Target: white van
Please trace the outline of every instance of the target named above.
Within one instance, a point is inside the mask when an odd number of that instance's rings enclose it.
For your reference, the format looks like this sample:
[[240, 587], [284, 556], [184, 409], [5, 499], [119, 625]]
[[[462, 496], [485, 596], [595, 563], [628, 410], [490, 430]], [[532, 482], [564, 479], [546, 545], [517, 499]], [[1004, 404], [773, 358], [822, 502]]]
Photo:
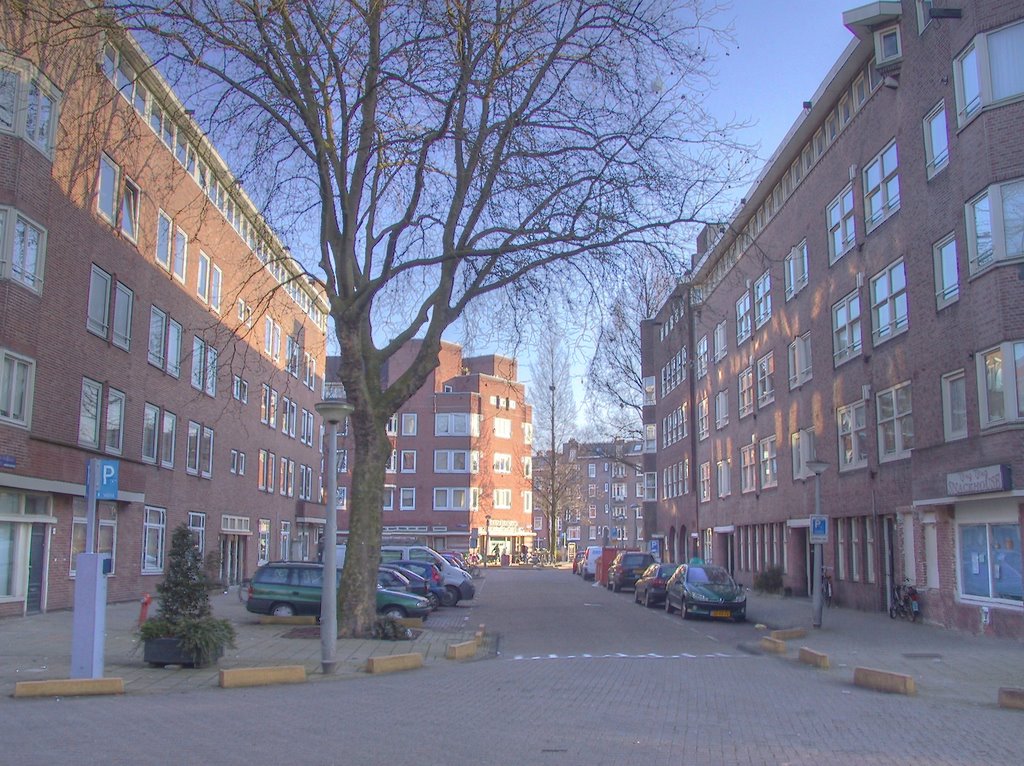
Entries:
[[[381, 562], [388, 562], [402, 560], [425, 561], [437, 566], [441, 573], [442, 583], [452, 594], [454, 603], [460, 600], [473, 600], [475, 593], [475, 586], [469, 573], [453, 565], [430, 547], [419, 545], [383, 545], [381, 549]], [[337, 566], [341, 567], [345, 559], [346, 545], [337, 544]]]
[[584, 580], [594, 580], [596, 576], [597, 566], [602, 554], [603, 546], [588, 546], [582, 564], [582, 575]]

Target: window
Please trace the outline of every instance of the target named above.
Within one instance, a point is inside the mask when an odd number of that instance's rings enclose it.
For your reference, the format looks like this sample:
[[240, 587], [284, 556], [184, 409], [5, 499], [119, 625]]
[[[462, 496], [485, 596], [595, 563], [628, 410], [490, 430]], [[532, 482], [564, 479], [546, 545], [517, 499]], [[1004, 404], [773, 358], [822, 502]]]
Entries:
[[111, 286], [111, 276], [94, 264], [91, 269], [88, 303], [88, 311], [86, 327], [88, 331], [106, 339], [108, 333], [109, 305]]
[[718, 497], [723, 498], [729, 496], [731, 491], [730, 461], [727, 459], [718, 461], [716, 469]]
[[172, 234], [173, 230], [172, 219], [166, 214], [161, 209], [158, 213], [158, 220], [156, 244], [156, 261], [165, 269], [170, 270], [171, 266], [172, 252]]
[[1015, 422], [1024, 419], [1024, 340], [1004, 343], [977, 356], [981, 423], [983, 428], [1008, 422]]
[[697, 423], [698, 435], [700, 439], [706, 439], [709, 435], [709, 402], [707, 393], [705, 392], [698, 401], [697, 408]]
[[[468, 488], [434, 488], [434, 510], [469, 510], [470, 492]], [[495, 497], [500, 492], [506, 492], [509, 496], [508, 498], [509, 508], [511, 503], [511, 490], [495, 490]], [[499, 507], [496, 500], [495, 507]]]
[[726, 356], [727, 352], [726, 325], [725, 321], [721, 321], [715, 328], [714, 333], [714, 356], [716, 363]]
[[859, 294], [855, 291], [834, 305], [832, 309], [834, 365], [838, 367], [842, 362], [860, 354], [862, 345], [860, 319], [860, 303]]
[[165, 312], [155, 306], [151, 306], [151, 314], [149, 336], [148, 361], [155, 366], [166, 369], [168, 373], [176, 377], [180, 372], [180, 354], [181, 326], [176, 321], [170, 320]]
[[966, 394], [965, 373], [962, 369], [942, 376], [941, 383], [943, 411], [944, 437], [947, 442], [965, 438], [967, 434]]
[[31, 63], [22, 59], [13, 59], [8, 56], [6, 66], [0, 63], [0, 131], [23, 137], [48, 157], [51, 153], [54, 132], [56, 127], [60, 94]]
[[78, 443], [83, 446], [97, 448], [100, 444], [100, 414], [102, 402], [102, 384], [87, 378], [83, 378], [81, 392]]
[[791, 390], [798, 387], [812, 378], [812, 369], [810, 331], [797, 337], [788, 347], [788, 370], [789, 386]]
[[840, 471], [850, 470], [867, 466], [867, 453], [866, 408], [863, 400], [837, 409], [838, 443], [839, 452], [838, 463]]
[[878, 67], [898, 61], [902, 58], [902, 51], [899, 25], [895, 25], [874, 32], [875, 62]]
[[417, 433], [417, 413], [403, 413], [401, 421], [401, 432], [403, 436], [415, 436]]
[[1008, 519], [1001, 523], [975, 523], [958, 525], [958, 554], [960, 574], [959, 583], [962, 596], [989, 599], [1000, 599], [1018, 603], [1022, 601], [1021, 560], [1021, 543], [1020, 524]]
[[123, 436], [124, 430], [123, 426], [125, 399], [125, 393], [112, 388], [108, 388], [104, 436], [104, 449], [110, 454], [121, 454], [123, 446]]
[[208, 255], [201, 250], [199, 254], [197, 269], [197, 295], [203, 303], [208, 303], [209, 299], [210, 283], [210, 259]]
[[758, 406], [762, 407], [774, 401], [774, 353], [770, 352], [759, 359], [757, 363], [757, 390]]
[[702, 462], [699, 467], [699, 502], [709, 502], [711, 498], [711, 466], [710, 462]]
[[477, 473], [479, 468], [479, 453], [465, 450], [434, 450], [434, 473]]
[[736, 302], [736, 316], [737, 326], [736, 333], [737, 343], [740, 343], [749, 338], [751, 334], [751, 301], [749, 292], [745, 291]]
[[299, 358], [301, 349], [298, 340], [295, 336], [289, 335], [286, 338], [286, 371], [293, 377], [298, 378], [300, 361]]
[[[75, 515], [73, 519], [69, 576], [75, 576], [78, 553], [86, 552], [87, 519], [77, 514], [85, 512], [83, 499], [74, 498], [74, 509]], [[110, 555], [110, 574], [116, 573], [116, 520], [96, 518], [96, 527], [95, 552]], [[82, 507], [77, 506], [81, 501]]]
[[953, 62], [958, 125], [962, 126], [982, 110], [1005, 100], [1021, 96], [1024, 92], [1024, 68], [1021, 64], [1020, 51], [1024, 49], [1024, 22], [1017, 22], [1000, 29], [977, 35], [971, 43]]
[[1013, 182], [990, 186], [980, 195], [969, 202], [966, 207], [969, 267], [970, 273], [975, 273], [997, 261], [1024, 258], [1024, 179]]
[[923, 33], [925, 29], [931, 20], [929, 12], [933, 4], [932, 0], [916, 0], [916, 8], [919, 34]]
[[757, 444], [749, 444], [740, 447], [741, 467], [741, 493], [747, 493], [756, 491], [757, 485], [757, 471], [756, 454]]
[[208, 344], [197, 336], [193, 338], [191, 385], [195, 388], [212, 397], [216, 397], [216, 386], [218, 353], [216, 348]]
[[959, 271], [955, 235], [951, 234], [933, 246], [933, 258], [935, 277], [936, 303], [938, 310], [958, 300], [959, 296]]
[[233, 378], [232, 395], [233, 399], [237, 400], [243, 404], [247, 404], [248, 398], [248, 382], [236, 374]]
[[157, 574], [162, 573], [164, 566], [166, 519], [166, 513], [164, 509], [146, 506], [144, 512], [144, 519], [142, 553], [142, 574]]
[[188, 426], [186, 454], [186, 472], [193, 475], [199, 475], [201, 458], [200, 452], [202, 429], [201, 424], [193, 421], [189, 421]]
[[932, 178], [945, 168], [949, 160], [949, 149], [946, 116], [944, 102], [940, 102], [925, 118], [923, 124], [925, 148], [927, 178]]
[[816, 454], [814, 444], [814, 429], [802, 429], [791, 434], [793, 480], [807, 479], [815, 474], [806, 467], [808, 461], [814, 460]]
[[27, 105], [25, 114], [24, 133], [26, 139], [45, 154], [49, 156], [52, 150], [53, 140], [57, 122], [57, 100], [39, 80], [33, 80], [29, 85], [27, 97]]
[[479, 417], [468, 413], [435, 413], [435, 436], [479, 436]]
[[758, 329], [765, 324], [771, 317], [772, 312], [771, 291], [771, 283], [770, 272], [766, 272], [754, 282], [754, 303], [755, 325]]
[[900, 198], [897, 148], [894, 140], [868, 163], [863, 172], [863, 179], [866, 228], [869, 232], [900, 208]]
[[748, 367], [739, 374], [738, 384], [739, 394], [738, 392], [739, 401], [738, 412], [740, 419], [753, 413], [754, 409], [754, 380], [752, 367]]
[[793, 297], [808, 284], [808, 256], [806, 239], [798, 245], [792, 249], [785, 259], [784, 265], [785, 283], [785, 293], [787, 301]]
[[879, 274], [872, 278], [870, 285], [871, 293], [873, 330], [872, 335], [873, 344], [877, 345], [906, 330], [908, 322], [907, 288], [904, 261], [901, 259], [887, 268]]
[[507, 418], [495, 417], [494, 420], [494, 433], [497, 438], [511, 438], [511, 420]]
[[176, 228], [173, 242], [172, 265], [172, 270], [176, 278], [179, 282], [184, 283], [186, 274], [187, 262], [187, 258], [188, 238], [185, 232], [180, 228]]
[[728, 425], [729, 417], [729, 403], [727, 390], [721, 390], [716, 394], [715, 405], [716, 428], [720, 429]]
[[193, 540], [200, 554], [205, 553], [206, 521], [206, 514], [199, 512], [189, 512], [188, 517], [188, 527], [193, 536]]
[[493, 469], [495, 473], [504, 474], [511, 474], [512, 456], [508, 454], [495, 453], [493, 457]]
[[759, 446], [760, 471], [761, 487], [768, 488], [777, 486], [778, 479], [777, 466], [777, 459], [776, 436], [771, 436], [761, 440]]
[[698, 379], [706, 375], [708, 371], [708, 340], [706, 335], [700, 338], [697, 343], [695, 359], [696, 375]]
[[31, 358], [22, 356], [6, 349], [0, 348], [0, 422], [10, 425], [25, 427], [30, 425], [33, 394], [35, 363]]
[[416, 473], [416, 450], [402, 450], [400, 460], [401, 460], [400, 469], [402, 473]]
[[12, 209], [0, 207], [0, 278], [13, 280], [38, 293], [42, 290], [46, 234], [45, 230]]
[[173, 470], [176, 435], [176, 416], [172, 413], [165, 410], [163, 414], [160, 441], [160, 450], [161, 466]]
[[826, 216], [829, 235], [829, 254], [830, 264], [834, 263], [846, 253], [853, 245], [855, 240], [854, 204], [853, 189], [852, 183], [844, 189], [827, 207]]
[[104, 154], [101, 153], [97, 181], [97, 211], [110, 223], [115, 225], [117, 213], [117, 191], [119, 176], [119, 168], [111, 159]]
[[415, 498], [416, 492], [415, 488], [401, 488], [400, 493], [400, 510], [407, 511], [415, 510], [415, 506], [416, 502]]
[[908, 382], [879, 393], [876, 398], [879, 451], [879, 460], [884, 461], [908, 457], [913, 447], [913, 426], [911, 392], [910, 383]]

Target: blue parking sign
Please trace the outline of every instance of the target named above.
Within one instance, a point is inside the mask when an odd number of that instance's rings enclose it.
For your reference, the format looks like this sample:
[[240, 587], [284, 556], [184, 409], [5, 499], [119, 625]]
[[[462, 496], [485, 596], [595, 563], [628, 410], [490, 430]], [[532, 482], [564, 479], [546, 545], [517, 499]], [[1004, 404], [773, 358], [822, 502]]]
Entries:
[[102, 459], [95, 461], [98, 465], [98, 475], [95, 480], [96, 494], [96, 498], [100, 500], [116, 500], [118, 494], [119, 472], [119, 461], [112, 459]]
[[810, 515], [810, 538], [809, 542], [812, 544], [826, 543], [828, 540], [828, 517], [824, 515]]

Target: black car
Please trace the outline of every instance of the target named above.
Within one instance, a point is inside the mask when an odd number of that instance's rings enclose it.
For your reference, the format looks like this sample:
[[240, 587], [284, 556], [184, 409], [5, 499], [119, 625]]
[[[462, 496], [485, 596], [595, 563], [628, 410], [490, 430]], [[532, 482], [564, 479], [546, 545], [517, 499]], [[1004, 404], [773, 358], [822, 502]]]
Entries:
[[394, 565], [413, 572], [424, 578], [427, 582], [430, 592], [434, 594], [441, 606], [454, 606], [458, 603], [457, 589], [445, 587], [439, 570], [436, 565], [426, 561], [405, 559], [382, 563], [385, 567]]
[[[423, 576], [411, 570], [392, 564], [382, 564], [379, 569], [378, 581], [380, 582], [381, 573], [386, 572], [390, 572], [397, 576], [402, 578], [408, 582], [406, 589], [410, 592], [428, 599], [435, 609], [440, 606], [440, 600], [437, 594], [432, 591], [428, 582]], [[382, 587], [389, 587], [382, 582]]]
[[746, 594], [741, 585], [737, 584], [727, 570], [720, 566], [705, 564], [687, 564], [679, 567], [666, 584], [665, 609], [669, 614], [677, 607], [684, 619], [697, 615], [715, 618], [728, 618], [742, 622], [746, 617]]
[[636, 582], [648, 567], [655, 562], [653, 554], [636, 551], [625, 551], [618, 553], [608, 568], [607, 577], [607, 588], [617, 592], [624, 588], [633, 588]]
[[634, 587], [634, 601], [638, 604], [642, 603], [647, 608], [664, 602], [667, 582], [679, 567], [678, 563], [655, 563], [648, 567], [643, 574], [637, 581]]

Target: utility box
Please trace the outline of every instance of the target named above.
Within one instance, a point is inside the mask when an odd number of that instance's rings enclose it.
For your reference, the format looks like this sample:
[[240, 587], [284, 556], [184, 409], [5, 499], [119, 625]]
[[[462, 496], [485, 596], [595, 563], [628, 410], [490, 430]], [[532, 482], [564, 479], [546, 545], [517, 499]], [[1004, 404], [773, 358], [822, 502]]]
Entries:
[[611, 547], [606, 547], [602, 549], [602, 553], [596, 567], [595, 580], [603, 586], [607, 586], [608, 582], [608, 570], [615, 557], [621, 550]]

